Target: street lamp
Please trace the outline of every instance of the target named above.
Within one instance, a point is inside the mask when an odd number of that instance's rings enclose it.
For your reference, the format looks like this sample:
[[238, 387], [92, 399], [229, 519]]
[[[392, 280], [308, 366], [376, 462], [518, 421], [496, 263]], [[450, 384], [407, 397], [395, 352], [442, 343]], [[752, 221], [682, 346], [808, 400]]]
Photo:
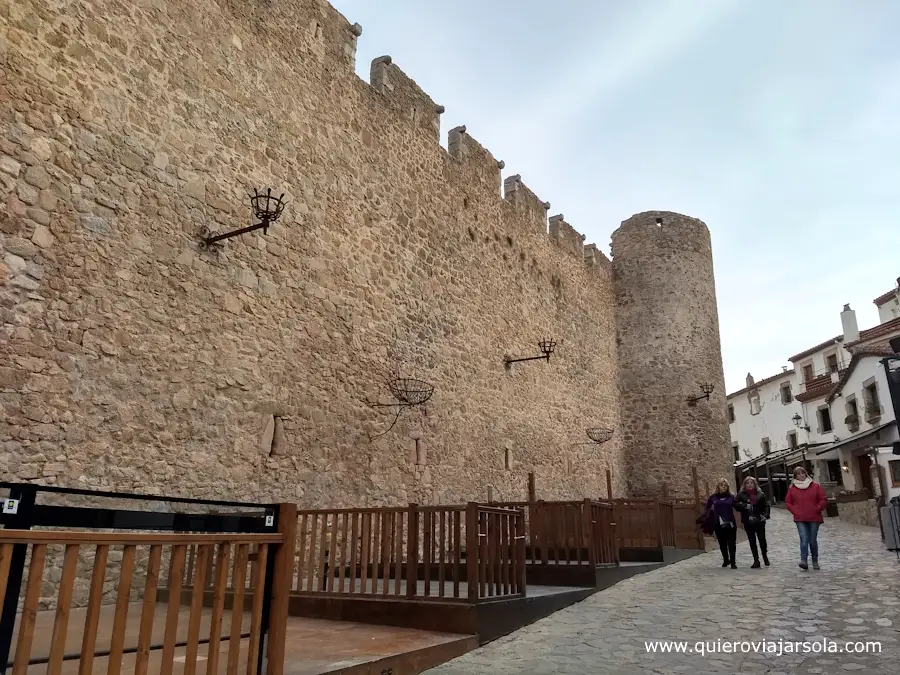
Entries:
[[803, 418], [799, 414], [795, 414], [792, 419], [796, 428], [802, 429], [809, 433], [810, 430], [810, 426], [803, 424]]

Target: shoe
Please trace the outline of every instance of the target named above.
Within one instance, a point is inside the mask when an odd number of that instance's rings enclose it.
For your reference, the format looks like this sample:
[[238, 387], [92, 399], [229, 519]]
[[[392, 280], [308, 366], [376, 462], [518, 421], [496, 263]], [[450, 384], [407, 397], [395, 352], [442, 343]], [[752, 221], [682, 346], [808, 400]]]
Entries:
[[757, 569], [761, 567], [760, 562], [758, 559], [756, 561], [755, 559], [752, 565], [751, 564], [751, 569]]
[[731, 562], [730, 566], [732, 570], [733, 569], [737, 569], [736, 563], [735, 562]]
[[722, 565], [723, 568], [725, 568], [729, 566], [730, 562], [727, 560], [725, 560]]
[[814, 559], [812, 562], [812, 566], [814, 570], [820, 570], [820, 567], [818, 561]]
[[770, 566], [769, 560], [766, 553], [762, 553], [762, 556], [764, 564], [766, 567]]
[[808, 568], [808, 565], [806, 561], [802, 561], [799, 563], [799, 567], [805, 570], [809, 569]]

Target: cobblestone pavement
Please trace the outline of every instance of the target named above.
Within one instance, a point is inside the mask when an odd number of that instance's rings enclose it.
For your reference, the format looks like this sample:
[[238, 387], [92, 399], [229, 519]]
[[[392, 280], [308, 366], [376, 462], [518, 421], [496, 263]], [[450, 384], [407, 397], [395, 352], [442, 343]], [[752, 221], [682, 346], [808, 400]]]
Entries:
[[[711, 552], [627, 580], [521, 630], [427, 672], [434, 675], [633, 675], [642, 673], [675, 674], [830, 675], [855, 672], [900, 674], [900, 565], [895, 554], [884, 549], [878, 529], [852, 525], [829, 518], [819, 531], [821, 571], [800, 570], [798, 535], [788, 514], [774, 509], [773, 520], [767, 524], [771, 568], [749, 569], [752, 559], [747, 542], [738, 543], [738, 570], [722, 569], [720, 552]], [[648, 653], [644, 641], [685, 641], [691, 651], [700, 640], [712, 648], [719, 641], [782, 643], [782, 653], [742, 653]], [[842, 651], [847, 641], [880, 641], [882, 653], [786, 653], [785, 641], [806, 642], [810, 649], [825, 639], [835, 642]]]

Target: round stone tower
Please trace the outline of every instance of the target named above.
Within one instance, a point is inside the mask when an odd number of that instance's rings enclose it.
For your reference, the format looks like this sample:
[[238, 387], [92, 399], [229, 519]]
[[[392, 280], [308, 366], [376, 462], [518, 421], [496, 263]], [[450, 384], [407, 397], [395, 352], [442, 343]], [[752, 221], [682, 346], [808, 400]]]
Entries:
[[[726, 414], [725, 393], [710, 235], [707, 227], [701, 220], [670, 212], [644, 212], [625, 220], [612, 235], [612, 254], [617, 302], [616, 316], [623, 447], [626, 461], [625, 474], [630, 497], [658, 495], [665, 483], [671, 496], [693, 497], [692, 468], [696, 466], [701, 493], [707, 483], [711, 489], [721, 477], [733, 482], [733, 460]], [[709, 397], [690, 405], [688, 398], [703, 396], [703, 383], [715, 386]]]

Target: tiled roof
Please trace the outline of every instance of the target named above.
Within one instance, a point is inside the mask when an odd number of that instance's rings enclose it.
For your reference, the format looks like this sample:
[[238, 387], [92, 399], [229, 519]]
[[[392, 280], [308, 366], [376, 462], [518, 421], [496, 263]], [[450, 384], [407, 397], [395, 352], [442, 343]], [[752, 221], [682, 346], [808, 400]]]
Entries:
[[844, 336], [840, 335], [816, 346], [806, 350], [789, 358], [789, 361], [794, 362], [819, 351], [827, 347], [842, 341]]
[[899, 317], [878, 325], [870, 329], [860, 331], [858, 339], [845, 345], [848, 348], [855, 345], [882, 337], [886, 337], [895, 333], [900, 333], [900, 317]]
[[732, 393], [726, 395], [726, 400], [734, 397], [743, 394], [780, 379], [792, 376], [795, 372], [792, 368], [790, 370], [778, 373], [778, 374], [756, 382], [752, 385]]
[[844, 370], [838, 383], [833, 386], [827, 397], [826, 402], [830, 404], [837, 396], [844, 386], [857, 365], [863, 358], [870, 357], [879, 357], [888, 356], [893, 353], [890, 349], [880, 348], [862, 348], [855, 351], [847, 368]]
[[805, 391], [796, 395], [796, 400], [803, 402], [807, 402], [827, 395], [834, 385], [831, 379], [832, 372], [829, 372], [816, 377], [806, 382]]
[[896, 288], [878, 297], [873, 301], [876, 306], [880, 306], [884, 304], [893, 299], [898, 292]]

